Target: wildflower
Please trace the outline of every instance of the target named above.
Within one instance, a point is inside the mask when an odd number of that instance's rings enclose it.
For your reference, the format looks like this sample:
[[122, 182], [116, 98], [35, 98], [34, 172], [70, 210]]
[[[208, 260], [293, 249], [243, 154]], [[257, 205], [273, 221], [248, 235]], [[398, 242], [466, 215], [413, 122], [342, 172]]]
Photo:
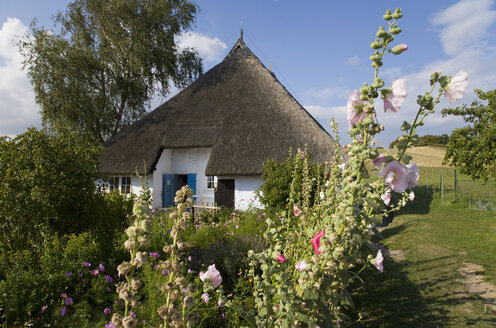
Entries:
[[73, 303], [73, 299], [71, 297], [67, 297], [64, 302], [65, 305], [71, 305]]
[[374, 260], [374, 264], [377, 269], [381, 272], [383, 272], [383, 261], [384, 259], [382, 254], [382, 250], [380, 249], [377, 253], [377, 254]]
[[169, 274], [168, 270], [162, 270], [162, 275], [166, 276], [170, 275]]
[[69, 273], [64, 273], [64, 276], [69, 277], [73, 275], [72, 272], [67, 272]]
[[355, 91], [352, 91], [349, 97], [347, 104], [347, 118], [351, 126], [358, 123], [366, 117], [366, 112], [363, 111], [363, 104], [364, 104], [362, 100], [360, 100], [360, 92], [357, 90], [353, 90]]
[[234, 226], [236, 227], [234, 228], [239, 229], [239, 226], [237, 225]]
[[215, 264], [211, 264], [208, 268], [207, 272], [200, 272], [199, 276], [201, 281], [204, 282], [208, 280], [212, 282], [214, 286], [214, 288], [217, 288], [222, 282], [222, 278], [219, 271], [215, 268]]
[[209, 294], [207, 293], [203, 293], [201, 297], [202, 301], [206, 303], [210, 302], [209, 301]]
[[84, 262], [83, 265], [85, 267], [90, 267], [91, 265], [92, 264], [88, 262]]
[[63, 293], [59, 296], [62, 298], [66, 298], [67, 296], [67, 294], [65, 293]]
[[320, 256], [321, 252], [319, 251], [320, 243], [320, 239], [325, 235], [325, 231], [320, 231], [313, 237], [311, 242], [313, 246], [315, 253], [319, 254]]
[[42, 313], [48, 308], [48, 305], [44, 305], [41, 310], [41, 314]]
[[102, 272], [106, 271], [105, 270], [103, 264], [99, 264], [99, 270]]
[[160, 256], [160, 254], [156, 252], [151, 252], [150, 251], [149, 256], [155, 258], [159, 258]]
[[188, 271], [188, 274], [190, 274], [194, 272], [190, 269], [188, 269], [187, 273]]
[[305, 152], [303, 150], [299, 149], [298, 148], [297, 152], [301, 160], [302, 159], [305, 157]]
[[372, 160], [371, 164], [375, 166], [378, 170], [382, 165], [382, 164], [386, 162], [387, 160], [384, 154], [381, 154], [373, 160]]
[[408, 172], [408, 168], [402, 164], [395, 160], [394, 160], [384, 165], [386, 166], [379, 171], [378, 176], [385, 178], [385, 184], [391, 187], [392, 190], [401, 193], [405, 191], [409, 186], [407, 179]]
[[192, 261], [192, 257], [190, 256], [188, 256], [188, 261], [191, 262]]
[[444, 91], [446, 97], [449, 103], [453, 103], [460, 99], [464, 96], [465, 90], [468, 84], [468, 73], [462, 70], [461, 70], [452, 77], [450, 82]]
[[99, 270], [94, 270], [90, 272], [92, 273], [91, 274], [96, 276], [97, 275], [99, 274]]
[[67, 308], [65, 305], [61, 310], [61, 311], [60, 315], [63, 316], [65, 315]]
[[113, 278], [111, 276], [107, 275], [105, 278], [107, 282], [108, 283], [112, 283], [113, 282]]
[[284, 263], [285, 262], [285, 258], [282, 254], [278, 254], [280, 255], [277, 255], [275, 259], [280, 263]]
[[300, 210], [296, 204], [293, 206], [294, 211], [294, 215], [297, 216], [299, 216], [300, 215], [302, 211]]
[[419, 177], [420, 177], [420, 171], [418, 167], [417, 168], [416, 163], [412, 162], [406, 166], [408, 170], [408, 173], [406, 177], [406, 181], [408, 186], [407, 188], [413, 188], [417, 186]]
[[402, 44], [396, 46], [392, 48], [392, 53], [396, 55], [400, 54], [405, 51], [409, 49], [408, 48], [407, 44], [402, 43]]
[[324, 199], [325, 195], [323, 191], [322, 190], [319, 194], [320, 198], [323, 199]]
[[111, 313], [111, 309], [109, 308], [105, 308], [104, 311], [103, 311], [105, 315], [110, 315]]
[[302, 272], [306, 271], [306, 270], [308, 267], [308, 265], [304, 259], [303, 261], [297, 262], [295, 266], [296, 269]]
[[383, 92], [387, 94], [383, 99], [384, 103], [384, 112], [396, 112], [400, 109], [402, 104], [407, 97], [406, 84], [406, 79], [397, 79], [393, 81], [390, 89], [383, 89]]
[[388, 206], [390, 205], [391, 197], [391, 189], [388, 188], [385, 192], [385, 193], [381, 195], [381, 199], [383, 200], [385, 205]]
[[109, 322], [108, 324], [105, 324], [105, 328], [115, 328], [115, 326], [113, 322]]

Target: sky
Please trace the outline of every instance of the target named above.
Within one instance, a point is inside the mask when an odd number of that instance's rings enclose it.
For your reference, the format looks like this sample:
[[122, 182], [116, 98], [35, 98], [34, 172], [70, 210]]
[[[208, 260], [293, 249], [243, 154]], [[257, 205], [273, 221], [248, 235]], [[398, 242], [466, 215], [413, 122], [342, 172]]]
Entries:
[[[384, 64], [379, 73], [388, 86], [396, 78], [406, 78], [408, 96], [398, 113], [383, 113], [381, 103], [377, 101], [378, 119], [386, 128], [377, 138], [378, 143], [386, 146], [401, 134], [400, 127], [403, 121], [412, 121], [418, 109], [416, 96], [429, 90], [429, 77], [436, 70], [452, 76], [462, 69], [468, 73], [469, 83], [465, 97], [452, 105], [442, 100], [434, 114], [426, 119], [424, 126], [418, 129], [419, 135], [451, 133], [453, 129], [465, 125], [461, 119], [452, 117], [442, 118], [439, 111], [443, 108], [469, 104], [476, 99], [473, 89], [492, 90], [496, 88], [496, 0], [435, 1], [431, 0], [336, 1], [322, 0], [303, 1], [299, 0], [198, 0], [199, 10], [194, 27], [177, 38], [181, 46], [194, 47], [204, 60], [204, 69], [208, 70], [220, 62], [234, 45], [243, 27], [245, 43], [268, 68], [271, 64], [276, 77], [305, 109], [317, 119], [323, 127], [330, 131], [330, 118], [334, 116], [339, 125], [339, 135], [343, 143], [350, 141], [347, 135], [349, 126], [346, 116], [346, 103], [351, 91], [373, 81], [374, 73], [368, 58], [372, 53], [369, 45], [374, 39], [378, 27], [387, 23], [381, 18], [386, 9], [402, 8], [403, 16], [398, 23], [403, 32], [396, 37], [395, 44], [406, 43], [409, 50], [398, 56], [390, 55], [384, 58]], [[25, 131], [30, 126], [41, 127], [41, 120], [30, 82], [22, 68], [22, 57], [13, 43], [19, 36], [29, 32], [29, 27], [33, 20], [46, 28], [53, 28], [53, 15], [66, 9], [69, 0], [0, 0], [0, 135], [14, 136]], [[152, 102], [152, 109], [167, 100], [156, 96]]]

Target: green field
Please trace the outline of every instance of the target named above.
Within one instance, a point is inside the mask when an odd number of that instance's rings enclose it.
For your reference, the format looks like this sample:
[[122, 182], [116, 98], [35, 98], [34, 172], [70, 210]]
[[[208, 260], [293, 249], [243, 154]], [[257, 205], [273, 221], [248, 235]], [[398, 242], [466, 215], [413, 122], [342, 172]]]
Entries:
[[[355, 297], [357, 311], [366, 312], [369, 318], [361, 322], [364, 327], [496, 327], [496, 311], [489, 305], [496, 304], [496, 298], [490, 299], [482, 298], [480, 294], [470, 291], [464, 282], [466, 277], [458, 271], [468, 263], [481, 265], [482, 269], [477, 273], [484, 277], [484, 281], [496, 286], [496, 212], [486, 212], [470, 209], [468, 203], [478, 199], [496, 202], [496, 185], [493, 181], [483, 184], [457, 172], [457, 189], [455, 193], [455, 169], [434, 165], [430, 167], [421, 167], [421, 175], [418, 186], [415, 190], [416, 198], [401, 211], [390, 225], [383, 230], [384, 240], [376, 241], [394, 253], [402, 255], [386, 259], [383, 273], [370, 270], [364, 276], [365, 284], [359, 287]], [[443, 185], [441, 188], [441, 169], [443, 178]]]

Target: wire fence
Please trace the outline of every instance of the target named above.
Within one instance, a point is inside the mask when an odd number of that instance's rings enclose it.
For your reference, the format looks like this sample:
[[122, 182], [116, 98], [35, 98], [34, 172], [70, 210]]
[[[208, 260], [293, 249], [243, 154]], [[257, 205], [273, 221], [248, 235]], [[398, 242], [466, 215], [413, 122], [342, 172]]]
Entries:
[[496, 182], [492, 180], [485, 182], [472, 180], [469, 176], [459, 173], [455, 168], [420, 168], [419, 186], [424, 186], [425, 188], [430, 189], [439, 197], [444, 200], [462, 199], [468, 202], [470, 208], [481, 210], [491, 211], [496, 210]]

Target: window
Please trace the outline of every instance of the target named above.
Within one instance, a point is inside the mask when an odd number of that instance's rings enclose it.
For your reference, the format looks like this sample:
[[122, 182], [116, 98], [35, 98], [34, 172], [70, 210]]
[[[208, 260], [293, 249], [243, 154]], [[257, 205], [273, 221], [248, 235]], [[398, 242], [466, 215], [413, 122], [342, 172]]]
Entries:
[[131, 178], [127, 176], [122, 176], [124, 177], [110, 177], [109, 180], [109, 190], [111, 191], [116, 190], [126, 194], [131, 192]]
[[207, 176], [207, 187], [208, 189], [212, 189], [216, 188], [216, 177], [214, 176]]

